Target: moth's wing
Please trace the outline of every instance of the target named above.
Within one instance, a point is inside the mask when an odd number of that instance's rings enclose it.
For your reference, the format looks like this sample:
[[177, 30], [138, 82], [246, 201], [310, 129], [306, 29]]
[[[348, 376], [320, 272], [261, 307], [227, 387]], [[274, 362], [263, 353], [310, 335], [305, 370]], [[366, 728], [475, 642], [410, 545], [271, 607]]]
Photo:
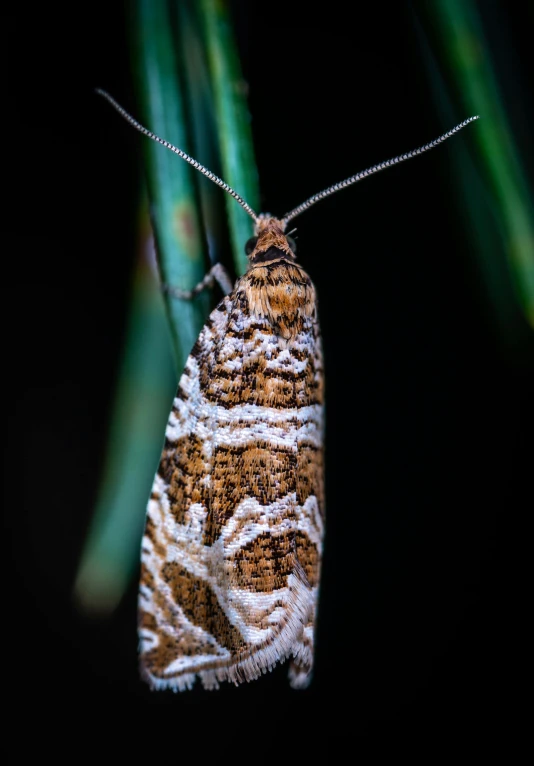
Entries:
[[221, 548], [226, 568], [218, 598], [245, 640], [243, 645], [233, 645], [233, 663], [216, 677], [237, 681], [248, 680], [290, 656], [295, 657], [289, 680], [294, 687], [306, 686], [311, 677], [314, 637], [324, 523], [323, 447], [323, 363], [319, 326], [315, 314], [306, 320], [300, 332], [289, 342], [278, 335], [269, 321], [251, 313], [250, 307], [238, 289], [227, 327], [225, 340], [219, 349], [212, 373], [214, 384], [211, 397], [225, 414], [219, 417], [213, 452], [212, 538]]
[[208, 510], [210, 506], [213, 434], [217, 426], [205, 396], [217, 347], [224, 337], [232, 300], [230, 295], [212, 312], [186, 362], [168, 420], [163, 451], [148, 504], [145, 530], [142, 546], [139, 611], [140, 663], [142, 675], [153, 688], [169, 688], [180, 690], [192, 687], [199, 669], [214, 661], [229, 661], [232, 652], [216, 637], [226, 631], [229, 635], [234, 630], [222, 608], [213, 589], [210, 571], [210, 547], [207, 543]]
[[213, 312], [187, 362], [167, 428], [166, 443], [149, 507], [143, 550], [143, 570], [140, 598], [141, 663], [146, 678], [155, 688], [189, 689], [198, 674], [206, 688], [215, 688], [222, 679], [237, 683], [253, 679], [286, 657], [295, 656], [291, 684], [302, 687], [309, 678], [313, 654], [313, 633], [322, 541], [322, 477], [311, 476], [322, 464], [322, 361], [314, 327], [309, 326], [290, 350], [264, 318], [252, 317], [241, 295], [233, 293]]
[[315, 316], [308, 331], [301, 340], [300, 358], [307, 357], [308, 381], [302, 399], [302, 405], [299, 409], [302, 425], [297, 438], [297, 451], [296, 488], [298, 516], [298, 526], [296, 536], [296, 553], [299, 564], [304, 570], [312, 594], [310, 612], [302, 631], [295, 642], [292, 661], [289, 668], [290, 685], [294, 688], [304, 688], [309, 685], [312, 675], [316, 629], [325, 516], [324, 463], [324, 372], [321, 335], [318, 322]]
[[[213, 453], [212, 539], [221, 547], [225, 569], [218, 598], [245, 641], [233, 646], [233, 663], [216, 677], [237, 681], [253, 679], [279, 662], [297, 653], [303, 677], [311, 669], [314, 618], [322, 543], [322, 479], [308, 475], [315, 465], [322, 471], [323, 387], [322, 357], [317, 322], [312, 317], [291, 344], [277, 335], [269, 321], [251, 313], [249, 304], [238, 289], [223, 343], [219, 349], [212, 373], [215, 383], [211, 395], [220, 412]], [[312, 488], [320, 498], [310, 496]]]

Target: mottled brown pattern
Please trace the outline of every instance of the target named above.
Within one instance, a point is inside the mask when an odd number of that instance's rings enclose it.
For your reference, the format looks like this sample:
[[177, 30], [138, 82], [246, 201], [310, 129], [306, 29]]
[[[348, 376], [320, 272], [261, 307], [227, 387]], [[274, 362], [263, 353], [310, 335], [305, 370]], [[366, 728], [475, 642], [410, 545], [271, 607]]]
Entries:
[[239, 504], [246, 497], [256, 498], [261, 505], [268, 505], [295, 490], [295, 476], [296, 454], [291, 448], [274, 447], [268, 443], [259, 441], [243, 447], [218, 447], [215, 451], [212, 469], [213, 494], [210, 508], [211, 512], [206, 527], [204, 542], [209, 546], [218, 538], [222, 527], [232, 515]]
[[315, 394], [315, 387], [313, 377], [309, 376], [305, 379], [298, 375], [296, 380], [282, 378], [279, 374], [275, 378], [272, 373], [265, 374], [260, 370], [262, 362], [255, 369], [251, 366], [242, 374], [235, 375], [222, 373], [216, 367], [213, 374], [217, 376], [217, 384], [212, 384], [206, 392], [207, 400], [215, 401], [221, 406], [232, 407], [239, 403], [248, 404], [279, 409], [289, 409], [301, 406], [304, 400], [309, 400], [313, 404], [321, 401]]
[[236, 572], [236, 576], [252, 590], [259, 592], [269, 593], [287, 586], [287, 577], [294, 571], [297, 546], [299, 562], [304, 570], [309, 584], [313, 586], [317, 583], [318, 575], [318, 552], [316, 547], [307, 536], [299, 532], [290, 531], [283, 534], [266, 532], [257, 536], [254, 540], [241, 548], [232, 558]]
[[152, 574], [143, 562], [140, 568], [140, 583], [151, 591], [155, 591], [156, 584], [154, 578]]
[[178, 523], [184, 523], [185, 514], [192, 503], [207, 503], [206, 489], [201, 480], [209, 469], [209, 464], [204, 451], [203, 442], [194, 434], [190, 434], [174, 443], [166, 441], [158, 472], [168, 486], [167, 493], [171, 506], [171, 511]]
[[317, 498], [320, 511], [322, 516], [324, 516], [324, 457], [322, 449], [314, 445], [300, 443], [296, 458], [297, 462], [296, 477], [297, 502], [303, 506], [308, 497], [313, 496]]
[[305, 573], [308, 584], [312, 587], [318, 585], [320, 570], [320, 559], [319, 552], [316, 545], [311, 541], [307, 535], [298, 530], [295, 535], [295, 540], [294, 544], [296, 552], [296, 556]]
[[[302, 406], [322, 403], [322, 370], [318, 370], [314, 358], [308, 355], [304, 369], [294, 370], [288, 362], [278, 363], [274, 368], [269, 366], [286, 347], [286, 343], [274, 333], [268, 321], [264, 319], [264, 323], [256, 323], [257, 328], [250, 337], [250, 327], [243, 323], [228, 327], [227, 337], [232, 338], [234, 342], [218, 349], [213, 363], [202, 370], [201, 377], [206, 398], [222, 406], [232, 407], [238, 404], [251, 404], [283, 410]], [[313, 320], [308, 316], [302, 320], [301, 336], [308, 337], [312, 332]], [[272, 337], [272, 345], [265, 349], [265, 335]], [[297, 360], [302, 364], [302, 349], [296, 348]], [[238, 358], [243, 360], [242, 365], [236, 369], [234, 362]]]
[[184, 656], [192, 657], [197, 656], [215, 655], [217, 650], [212, 644], [188, 633], [174, 634], [162, 628], [158, 633], [159, 642], [157, 646], [144, 653], [142, 657], [141, 671], [145, 678], [148, 672], [156, 678], [174, 677], [165, 673], [166, 669], [177, 657]]
[[216, 596], [206, 581], [195, 577], [191, 573], [175, 562], [167, 562], [162, 568], [162, 578], [171, 588], [175, 601], [179, 604], [188, 619], [212, 635], [220, 645], [237, 653], [244, 645], [242, 636], [229, 621]]
[[309, 277], [299, 265], [290, 263], [283, 259], [253, 267], [246, 274], [239, 285], [238, 292], [242, 290], [245, 295], [251, 314], [257, 317], [265, 317], [276, 334], [286, 339], [294, 338], [304, 329], [306, 320], [316, 315], [316, 301], [315, 290]]
[[292, 531], [285, 534], [272, 534], [266, 531], [241, 548], [232, 558], [236, 576], [239, 580], [246, 584], [249, 589], [258, 592], [269, 593], [287, 586], [287, 578], [294, 568], [295, 560], [295, 539]]
[[139, 610], [138, 615], [138, 623], [140, 628], [146, 628], [155, 632], [157, 632], [159, 629], [158, 623], [155, 615], [149, 612], [143, 610]]
[[[151, 548], [159, 558], [164, 559], [166, 555], [166, 547], [165, 542], [161, 541], [158, 536], [158, 531], [153, 521], [150, 517], [147, 516], [145, 528], [145, 536], [146, 540], [150, 541], [152, 545]], [[145, 569], [146, 573], [149, 574], [148, 570]]]

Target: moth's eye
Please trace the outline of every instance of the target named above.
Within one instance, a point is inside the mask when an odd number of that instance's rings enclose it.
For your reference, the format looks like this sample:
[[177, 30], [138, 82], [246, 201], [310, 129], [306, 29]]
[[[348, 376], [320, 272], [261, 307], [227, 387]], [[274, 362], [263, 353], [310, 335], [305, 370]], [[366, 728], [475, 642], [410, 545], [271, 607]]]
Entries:
[[250, 255], [255, 248], [258, 241], [258, 237], [252, 237], [246, 242], [245, 247], [245, 252], [247, 256]]
[[288, 236], [286, 236], [287, 241], [290, 248], [294, 254], [296, 254], [297, 246], [296, 247], [296, 242], [292, 237]]

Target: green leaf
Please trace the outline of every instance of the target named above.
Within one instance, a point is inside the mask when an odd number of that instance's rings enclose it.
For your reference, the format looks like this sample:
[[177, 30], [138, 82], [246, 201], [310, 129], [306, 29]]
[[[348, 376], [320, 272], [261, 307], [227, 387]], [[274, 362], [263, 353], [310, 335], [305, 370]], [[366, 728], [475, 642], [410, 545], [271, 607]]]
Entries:
[[[521, 161], [521, 152], [508, 117], [492, 60], [492, 51], [485, 38], [476, 4], [471, 0], [440, 0], [430, 6], [426, 15], [428, 29], [433, 31], [438, 44], [432, 48], [427, 41], [424, 46], [430, 74], [437, 101], [443, 113], [452, 111], [451, 100], [455, 97], [462, 110], [461, 115], [479, 114], [481, 118], [476, 125], [475, 136], [482, 173], [463, 155], [458, 166], [458, 175], [462, 180], [464, 209], [471, 222], [466, 229], [472, 237], [479, 267], [502, 341], [510, 349], [519, 349], [526, 338], [525, 327], [518, 319], [518, 307], [530, 327], [534, 327], [534, 196]], [[438, 57], [451, 74], [456, 87], [455, 94], [446, 92], [434, 55]], [[514, 55], [510, 50], [509, 66], [513, 67]], [[530, 93], [524, 93], [525, 101], [530, 98]]]
[[[184, 290], [190, 290], [204, 277], [206, 270], [205, 241], [202, 236], [198, 204], [196, 170], [180, 158], [174, 156], [164, 147], [150, 140], [143, 140], [142, 147], [144, 152], [152, 220], [162, 281], [166, 284]], [[133, 28], [133, 58], [135, 79], [143, 122], [157, 135], [188, 153], [190, 149], [191, 128], [185, 108], [185, 92], [179, 72], [183, 67], [172, 33], [172, 17], [166, 3], [138, 0]], [[190, 301], [176, 299], [166, 293], [166, 300], [178, 369], [182, 369], [209, 311], [209, 295], [205, 293]], [[184, 31], [193, 36], [193, 28]]]
[[131, 296], [131, 307], [126, 329], [126, 342], [120, 366], [104, 467], [90, 531], [84, 548], [75, 584], [75, 600], [86, 611], [99, 613], [112, 611], [118, 604], [136, 569], [147, 498], [160, 454], [165, 426], [176, 386], [176, 376], [169, 327], [153, 261], [149, 262], [151, 235], [148, 219], [148, 205], [144, 203], [141, 214], [140, 252], [135, 271]]
[[[206, 48], [209, 62], [220, 145], [224, 180], [243, 197], [253, 210], [259, 213], [259, 195], [258, 175], [255, 163], [250, 115], [245, 98], [247, 88], [241, 71], [239, 59], [235, 45], [229, 13], [225, 4], [217, 0], [203, 0], [200, 4], [205, 32]], [[253, 233], [253, 221], [243, 208], [226, 194], [226, 204], [230, 227], [236, 271], [239, 275], [246, 270], [247, 261], [243, 246]]]

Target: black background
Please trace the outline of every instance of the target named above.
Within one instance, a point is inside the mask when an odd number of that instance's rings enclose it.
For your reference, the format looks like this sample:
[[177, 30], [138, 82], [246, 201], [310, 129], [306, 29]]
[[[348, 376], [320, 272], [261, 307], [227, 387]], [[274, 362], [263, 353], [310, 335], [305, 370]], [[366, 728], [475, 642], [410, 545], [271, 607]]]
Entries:
[[[478, 163], [471, 127], [438, 149], [323, 201], [298, 219], [299, 258], [318, 286], [327, 370], [327, 533], [315, 679], [305, 693], [288, 689], [285, 666], [244, 688], [224, 687], [218, 692], [150, 693], [137, 677], [136, 582], [110, 620], [94, 620], [78, 612], [71, 599], [72, 585], [96, 495], [128, 305], [141, 140], [92, 90], [104, 86], [131, 111], [135, 107], [126, 38], [128, 5], [94, 2], [68, 14], [45, 5], [5, 15], [8, 97], [4, 96], [4, 188], [9, 208], [4, 233], [4, 275], [6, 415], [5, 515], [7, 691], [12, 711], [28, 720], [66, 722], [68, 715], [88, 724], [87, 733], [123, 715], [152, 717], [154, 706], [167, 707], [182, 731], [194, 722], [275, 723], [298, 741], [313, 732], [315, 742], [345, 734], [361, 736], [404, 732], [411, 739], [425, 732], [496, 731], [521, 724], [527, 657], [524, 619], [531, 606], [523, 570], [532, 496], [533, 337], [510, 352], [494, 328], [449, 165], [456, 141], [463, 142]], [[235, 4], [265, 211], [282, 214], [321, 189], [371, 165], [425, 143], [448, 129], [438, 118], [414, 29], [414, 6], [405, 3], [341, 12], [334, 6], [287, 16], [281, 8], [263, 13]], [[506, 34], [520, 60], [528, 54], [520, 33], [526, 18], [497, 2], [480, 6], [488, 35]], [[502, 77], [503, 96], [514, 117], [507, 79]], [[469, 116], [458, 105], [455, 123]]]

